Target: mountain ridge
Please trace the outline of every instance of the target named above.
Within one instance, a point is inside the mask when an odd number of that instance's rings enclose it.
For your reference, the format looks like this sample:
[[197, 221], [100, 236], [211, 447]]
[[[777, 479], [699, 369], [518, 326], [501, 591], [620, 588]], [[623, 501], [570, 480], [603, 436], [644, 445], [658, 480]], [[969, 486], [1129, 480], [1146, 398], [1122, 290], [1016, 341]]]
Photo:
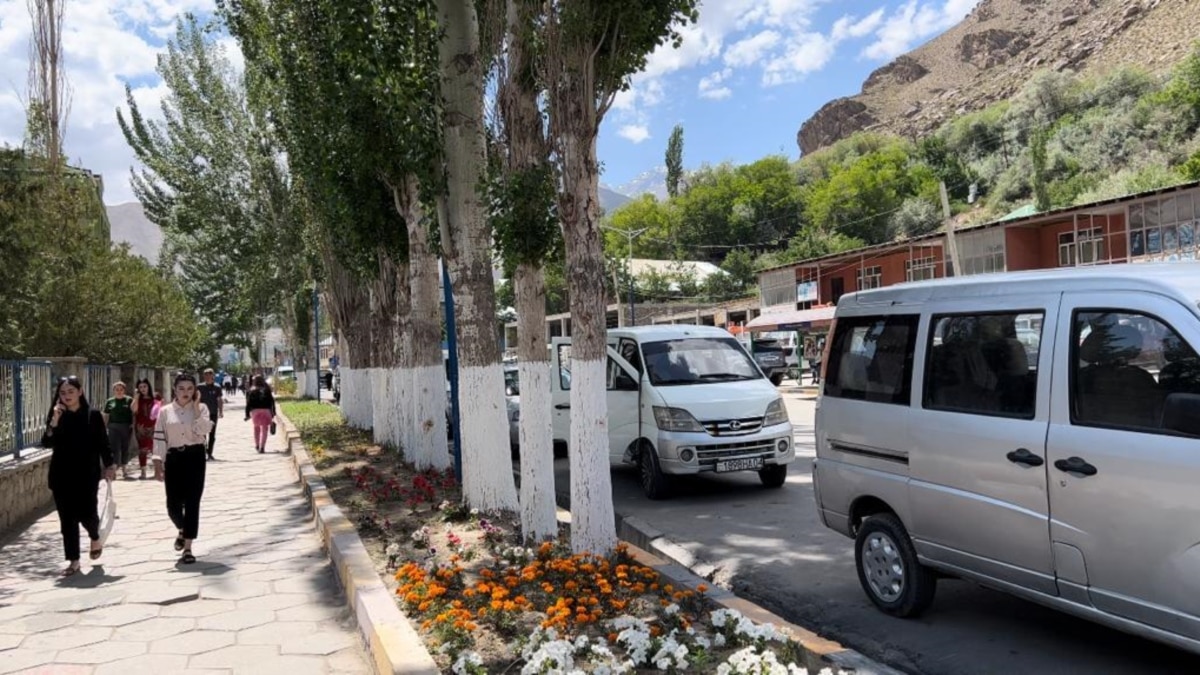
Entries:
[[875, 70], [865, 81], [859, 94], [830, 101], [802, 124], [796, 138], [801, 154], [808, 154], [863, 130], [885, 131], [911, 138], [925, 136], [956, 116], [981, 109], [1010, 97], [1039, 70], [1071, 71], [1085, 75], [1100, 74], [1121, 66], [1138, 65], [1153, 73], [1165, 73], [1189, 53], [1197, 33], [1193, 25], [1200, 19], [1200, 4], [1193, 0], [981, 0], [963, 21], [914, 50]]

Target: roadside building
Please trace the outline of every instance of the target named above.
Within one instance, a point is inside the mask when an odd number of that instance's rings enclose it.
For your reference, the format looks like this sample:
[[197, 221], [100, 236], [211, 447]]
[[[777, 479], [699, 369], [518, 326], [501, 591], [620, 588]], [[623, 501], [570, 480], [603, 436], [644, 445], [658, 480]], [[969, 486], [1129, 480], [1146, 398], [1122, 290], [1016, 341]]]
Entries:
[[[820, 332], [829, 327], [837, 301], [846, 293], [948, 276], [1033, 270], [1086, 265], [1120, 264], [1198, 259], [1200, 232], [1200, 181], [1077, 206], [1065, 207], [1037, 214], [1026, 208], [989, 223], [877, 245], [766, 269], [759, 271], [759, 297], [761, 314], [747, 324], [749, 330], [767, 332], [783, 331]], [[954, 270], [956, 256], [960, 270]]]

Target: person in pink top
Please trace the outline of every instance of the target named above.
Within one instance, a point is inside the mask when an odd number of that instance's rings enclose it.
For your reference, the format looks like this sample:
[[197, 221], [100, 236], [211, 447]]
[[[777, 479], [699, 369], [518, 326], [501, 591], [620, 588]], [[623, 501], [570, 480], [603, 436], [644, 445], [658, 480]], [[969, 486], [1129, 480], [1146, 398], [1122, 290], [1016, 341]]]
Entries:
[[271, 391], [262, 375], [255, 375], [252, 387], [247, 393], [246, 412], [246, 420], [253, 420], [256, 451], [263, 454], [269, 435], [269, 427], [273, 422], [276, 415], [275, 402]]

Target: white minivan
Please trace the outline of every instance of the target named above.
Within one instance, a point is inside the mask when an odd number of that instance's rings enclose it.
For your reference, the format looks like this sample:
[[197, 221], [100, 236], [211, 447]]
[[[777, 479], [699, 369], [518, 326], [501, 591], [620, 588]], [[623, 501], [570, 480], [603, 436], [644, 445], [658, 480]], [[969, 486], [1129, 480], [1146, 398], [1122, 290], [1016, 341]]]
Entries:
[[[786, 482], [787, 464], [794, 460], [793, 431], [781, 396], [733, 335], [720, 328], [689, 325], [665, 325], [609, 330], [608, 335], [608, 412], [611, 465], [629, 464], [638, 466], [643, 490], [651, 500], [668, 496], [671, 475], [756, 471], [764, 485], [778, 488]], [[552, 342], [554, 437], [556, 445], [565, 445], [570, 437], [570, 338], [557, 338]]]
[[893, 286], [841, 297], [831, 333], [816, 417], [815, 494], [823, 524], [854, 539], [858, 576], [868, 597], [881, 610], [900, 617], [917, 615], [931, 604], [939, 575], [959, 577], [1200, 654], [1200, 279], [1200, 263], [1114, 265], [1066, 270], [973, 276]]

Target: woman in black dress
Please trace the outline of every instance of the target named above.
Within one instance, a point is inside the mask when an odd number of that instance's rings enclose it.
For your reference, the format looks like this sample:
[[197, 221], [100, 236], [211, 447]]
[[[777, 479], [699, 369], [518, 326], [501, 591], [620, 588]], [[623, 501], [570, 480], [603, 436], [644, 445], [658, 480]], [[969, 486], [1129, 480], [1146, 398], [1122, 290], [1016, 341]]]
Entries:
[[60, 379], [56, 389], [42, 444], [53, 449], [49, 470], [49, 484], [60, 520], [65, 557], [69, 565], [61, 574], [69, 577], [80, 570], [80, 547], [79, 526], [83, 526], [91, 540], [90, 557], [93, 561], [101, 556], [102, 546], [99, 540], [98, 485], [102, 477], [112, 480], [115, 476], [115, 467], [102, 413], [89, 407], [80, 380], [73, 376]]

